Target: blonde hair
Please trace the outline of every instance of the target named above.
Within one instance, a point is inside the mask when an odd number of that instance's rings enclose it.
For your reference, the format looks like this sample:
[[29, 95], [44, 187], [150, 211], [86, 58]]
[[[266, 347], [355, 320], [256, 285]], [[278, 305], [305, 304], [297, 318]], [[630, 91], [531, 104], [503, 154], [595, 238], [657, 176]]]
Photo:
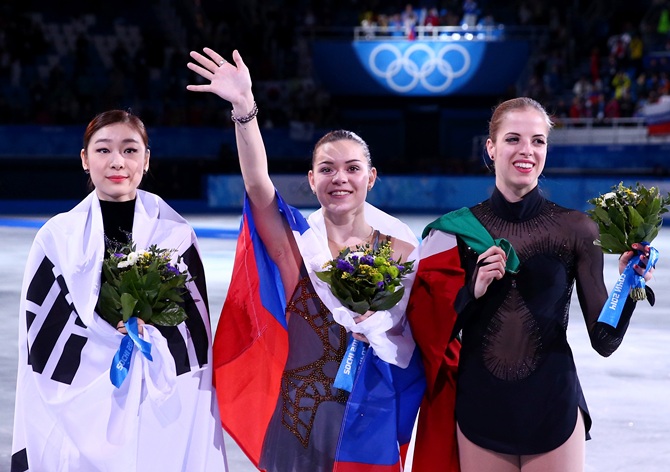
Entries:
[[489, 137], [494, 143], [497, 137], [497, 133], [506, 114], [511, 111], [527, 109], [534, 109], [541, 113], [548, 127], [549, 131], [553, 128], [554, 124], [547, 113], [545, 109], [540, 103], [533, 99], [528, 97], [520, 97], [508, 100], [501, 103], [495, 107], [489, 124]]

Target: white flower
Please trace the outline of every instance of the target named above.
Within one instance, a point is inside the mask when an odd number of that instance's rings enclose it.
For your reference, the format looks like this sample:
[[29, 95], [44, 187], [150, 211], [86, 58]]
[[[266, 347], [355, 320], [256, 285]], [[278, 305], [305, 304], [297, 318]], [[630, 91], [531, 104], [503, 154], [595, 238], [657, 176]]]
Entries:
[[131, 252], [125, 257], [127, 258], [123, 261], [119, 262], [118, 267], [119, 268], [123, 268], [127, 267], [132, 266], [136, 263], [140, 256], [140, 254], [136, 252]]
[[600, 202], [600, 206], [604, 208], [608, 208], [608, 200], [615, 200], [615, 202], [617, 198], [617, 194], [614, 192], [609, 192], [601, 196]]

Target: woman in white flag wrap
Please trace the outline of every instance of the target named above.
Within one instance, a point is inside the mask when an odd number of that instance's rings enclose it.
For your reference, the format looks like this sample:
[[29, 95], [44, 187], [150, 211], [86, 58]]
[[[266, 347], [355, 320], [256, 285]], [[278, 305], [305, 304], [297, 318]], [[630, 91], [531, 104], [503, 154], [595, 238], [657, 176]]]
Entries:
[[[113, 110], [96, 115], [85, 131], [81, 162], [95, 189], [73, 209], [50, 219], [37, 233], [27, 261], [20, 304], [19, 359], [11, 471], [119, 471], [180, 470], [227, 471], [223, 437], [212, 383], [211, 334], [204, 272], [195, 235], [189, 224], [157, 195], [137, 189], [149, 165], [148, 137], [141, 119], [125, 111]], [[190, 275], [182, 305], [188, 318], [176, 326], [160, 327], [147, 324], [140, 326], [139, 337], [150, 344], [151, 361], [135, 349], [128, 364], [127, 375], [118, 388], [110, 380], [110, 368], [127, 329], [111, 325], [96, 312], [102, 279], [101, 269], [110, 245], [127, 244], [131, 239], [139, 250], [155, 245], [173, 250], [182, 258], [178, 265]]]
[[[351, 437], [347, 423], [347, 412], [356, 409], [348, 400], [360, 394], [363, 402], [369, 401], [368, 390], [378, 387], [353, 380], [352, 394], [332, 384], [352, 336], [370, 345], [360, 369], [365, 370], [365, 363], [382, 362], [381, 368], [402, 376], [409, 371], [417, 373], [418, 396], [412, 410], [415, 417], [423, 389], [419, 356], [404, 314], [414, 274], [403, 279], [404, 297], [392, 308], [360, 315], [344, 306], [331, 292], [329, 285], [315, 275], [343, 249], [390, 240], [393, 260], [414, 260], [418, 240], [407, 225], [366, 203], [367, 193], [375, 186], [376, 175], [366, 143], [353, 132], [341, 130], [328, 133], [316, 144], [308, 177], [310, 186], [322, 207], [296, 226], [290, 221], [295, 215], [277, 193], [269, 175], [266, 153], [256, 116], [258, 110], [253, 97], [249, 71], [238, 52], [233, 52], [233, 63], [225, 61], [216, 51], [205, 48], [204, 53], [190, 52], [194, 61], [187, 66], [206, 80], [207, 84], [187, 86], [190, 91], [214, 93], [231, 103], [240, 165], [255, 230], [280, 276], [277, 287], [285, 301], [280, 316], [287, 329], [288, 349], [281, 373], [281, 386], [272, 385], [278, 392], [269, 424], [246, 421], [239, 430], [262, 429], [264, 440], [259, 454], [253, 452], [256, 447], [241, 439], [245, 433], [228, 426], [233, 419], [222, 413], [224, 424], [259, 469], [270, 471], [330, 471], [340, 462], [357, 463], [366, 461], [362, 453], [372, 451], [361, 442], [352, 441], [352, 456], [342, 453]], [[369, 424], [370, 429], [358, 428], [364, 442], [378, 437], [378, 450], [387, 448], [397, 455], [399, 448], [396, 434], [388, 443], [381, 439], [382, 431]], [[230, 394], [225, 383], [218, 388], [222, 412], [226, 410], [227, 397], [237, 400], [251, 388], [245, 383], [238, 394]], [[222, 377], [216, 354], [219, 343], [235, 342], [219, 328], [215, 341], [216, 380], [224, 382], [236, 376]], [[226, 310], [232, 295], [230, 291], [221, 316], [224, 321], [232, 311]], [[230, 416], [239, 415], [253, 407], [246, 405], [231, 411]], [[385, 414], [386, 418], [395, 418], [400, 408], [397, 404]], [[246, 366], [260, 369], [258, 375], [264, 375], [269, 366]], [[256, 318], [254, 310], [243, 307], [247, 317]], [[384, 464], [399, 469], [396, 458]], [[389, 384], [387, 390], [399, 387]]]

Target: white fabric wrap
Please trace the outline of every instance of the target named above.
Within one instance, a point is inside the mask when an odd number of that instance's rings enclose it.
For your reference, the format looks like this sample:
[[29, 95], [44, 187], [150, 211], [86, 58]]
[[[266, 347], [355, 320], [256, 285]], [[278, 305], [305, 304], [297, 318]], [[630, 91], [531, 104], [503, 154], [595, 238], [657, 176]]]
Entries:
[[[332, 258], [328, 243], [324, 219], [321, 208], [307, 217], [310, 228], [301, 235], [297, 231], [294, 234], [312, 283], [317, 293], [324, 304], [332, 313], [335, 321], [350, 331], [364, 335], [368, 340], [375, 354], [385, 361], [403, 368], [407, 367], [414, 351], [415, 345], [405, 313], [415, 275], [415, 271], [407, 275], [402, 281], [405, 291], [401, 301], [389, 310], [378, 311], [360, 323], [356, 323], [353, 318], [358, 314], [342, 306], [341, 302], [333, 295], [328, 284], [317, 277], [316, 273], [324, 270], [324, 264]], [[406, 224], [366, 202], [365, 207], [366, 222], [382, 233], [412, 244], [415, 248], [406, 260], [416, 260], [414, 267], [418, 267], [418, 241], [416, 236]]]

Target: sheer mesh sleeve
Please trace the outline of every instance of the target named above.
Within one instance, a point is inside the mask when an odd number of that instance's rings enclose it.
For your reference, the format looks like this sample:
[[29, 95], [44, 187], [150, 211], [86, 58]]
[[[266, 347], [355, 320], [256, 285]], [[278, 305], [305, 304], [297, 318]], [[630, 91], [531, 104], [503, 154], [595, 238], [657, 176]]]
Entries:
[[597, 321], [601, 311], [608, 298], [608, 293], [603, 280], [603, 256], [601, 248], [593, 244], [594, 240], [598, 238], [598, 229], [596, 224], [585, 215], [579, 214], [575, 224], [563, 226], [575, 228], [576, 236], [576, 283], [578, 299], [584, 316], [592, 346], [599, 354], [606, 357], [610, 355], [618, 348], [622, 341], [629, 324], [636, 302], [627, 297], [617, 328]]

